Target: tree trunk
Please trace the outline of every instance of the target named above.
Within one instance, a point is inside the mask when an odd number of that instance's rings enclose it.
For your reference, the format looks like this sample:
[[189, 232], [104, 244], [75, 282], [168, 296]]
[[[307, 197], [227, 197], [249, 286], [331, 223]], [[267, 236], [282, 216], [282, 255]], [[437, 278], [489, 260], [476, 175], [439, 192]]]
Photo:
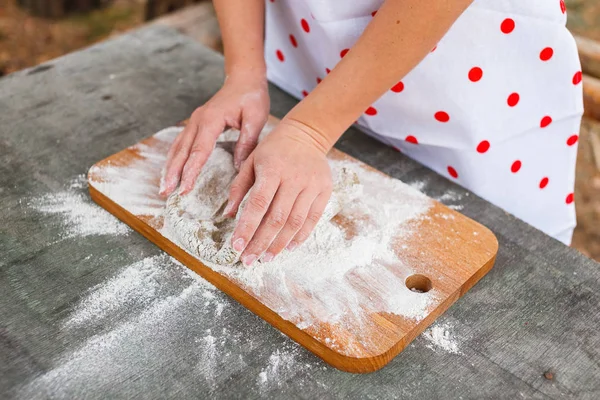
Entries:
[[18, 4], [33, 15], [46, 18], [60, 18], [70, 13], [77, 12], [84, 13], [100, 8], [112, 2], [112, 0], [17, 0]]

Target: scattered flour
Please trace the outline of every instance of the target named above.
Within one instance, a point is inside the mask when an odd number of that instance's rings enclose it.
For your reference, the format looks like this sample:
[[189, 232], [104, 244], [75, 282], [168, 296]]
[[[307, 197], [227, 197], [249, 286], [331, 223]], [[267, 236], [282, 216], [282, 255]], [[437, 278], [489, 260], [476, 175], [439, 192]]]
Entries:
[[[462, 194], [453, 190], [450, 190], [437, 197], [431, 197], [435, 200], [445, 204], [448, 208], [459, 211], [464, 208], [464, 204], [451, 204], [462, 200], [463, 196]], [[409, 183], [411, 187], [422, 192], [424, 192], [429, 184], [429, 182], [425, 180], [420, 181], [416, 181]], [[468, 192], [464, 194], [468, 197]]]
[[115, 217], [90, 201], [84, 190], [87, 186], [85, 183], [85, 176], [81, 175], [71, 181], [68, 189], [55, 193], [51, 193], [32, 199], [28, 202], [28, 206], [42, 213], [52, 215], [57, 215], [61, 217], [65, 226], [65, 230], [60, 235], [60, 239], [64, 239], [76, 237], [84, 237], [92, 235], [125, 235], [131, 232], [130, 228]]
[[452, 332], [453, 328], [450, 324], [447, 323], [443, 324], [436, 324], [432, 326], [423, 333], [423, 337], [429, 341], [427, 347], [434, 349], [441, 349], [449, 353], [456, 354], [462, 354], [457, 341]]
[[[82, 332], [90, 332], [77, 349], [58, 358], [50, 370], [25, 385], [20, 392], [20, 398], [82, 398], [90, 395], [90, 383], [94, 383], [93, 389], [107, 397], [111, 397], [103, 392], [127, 377], [138, 377], [150, 374], [161, 374], [164, 352], [182, 354], [178, 357], [196, 359], [197, 367], [208, 380], [214, 380], [215, 367], [224, 367], [218, 363], [227, 362], [230, 370], [241, 370], [245, 365], [242, 360], [218, 353], [228, 339], [240, 345], [249, 340], [242, 334], [230, 333], [224, 329], [218, 336], [203, 328], [207, 323], [218, 324], [215, 320], [231, 301], [213, 286], [196, 274], [189, 274], [186, 269], [166, 254], [146, 258], [124, 267], [120, 273], [93, 288], [74, 308], [70, 315], [62, 324], [62, 334], [73, 343], [79, 342]], [[135, 386], [140, 379], [130, 379], [129, 384]], [[200, 346], [190, 346], [195, 340]], [[160, 381], [161, 376], [155, 376], [156, 382]]]
[[259, 374], [257, 382], [262, 391], [276, 387], [280, 387], [288, 379], [292, 376], [297, 373], [298, 364], [293, 353], [289, 352], [281, 351], [277, 349], [270, 355], [268, 366], [263, 369]]
[[167, 271], [158, 267], [168, 261], [168, 256], [163, 255], [146, 258], [127, 267], [116, 276], [91, 289], [89, 295], [85, 298], [81, 302], [66, 321], [64, 325], [66, 329], [74, 329], [84, 326], [101, 323], [104, 319], [125, 308], [136, 308], [147, 305], [155, 299], [160, 287], [158, 278]]

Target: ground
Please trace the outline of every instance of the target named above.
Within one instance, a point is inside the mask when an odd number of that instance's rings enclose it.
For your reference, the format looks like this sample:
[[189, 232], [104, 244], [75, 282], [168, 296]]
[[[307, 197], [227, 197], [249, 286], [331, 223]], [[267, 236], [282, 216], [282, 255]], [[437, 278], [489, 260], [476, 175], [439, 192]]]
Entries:
[[[111, 6], [85, 15], [76, 15], [60, 20], [48, 20], [32, 17], [16, 6], [16, 0], [3, 0], [0, 6], [0, 76], [34, 65], [76, 50], [125, 31], [144, 23], [145, 0], [114, 0]], [[580, 140], [575, 193], [578, 225], [573, 238], [573, 246], [588, 256], [600, 261], [600, 121], [583, 120]], [[575, 33], [600, 41], [600, 3], [596, 0], [567, 0], [568, 18], [568, 27]]]

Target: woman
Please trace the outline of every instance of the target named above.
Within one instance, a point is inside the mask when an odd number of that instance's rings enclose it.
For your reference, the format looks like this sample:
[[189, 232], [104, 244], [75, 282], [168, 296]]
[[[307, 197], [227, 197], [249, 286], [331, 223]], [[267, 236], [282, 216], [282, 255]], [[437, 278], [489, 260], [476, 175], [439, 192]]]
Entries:
[[[233, 247], [242, 253], [242, 262], [248, 266], [258, 259], [268, 262], [286, 247], [291, 251], [308, 237], [318, 220], [331, 194], [331, 176], [325, 155], [341, 135], [354, 121], [367, 133], [392, 146], [567, 244], [575, 225], [573, 193], [577, 135], [582, 111], [581, 74], [575, 42], [565, 27], [566, 12], [563, 0], [390, 0], [384, 1], [284, 0], [214, 0], [223, 38], [227, 81], [214, 97], [194, 112], [186, 129], [178, 136], [170, 151], [162, 194], [167, 196], [177, 188], [183, 193], [190, 191], [216, 140], [227, 125], [241, 130], [234, 157], [239, 174], [233, 182], [225, 215], [233, 216], [248, 190], [249, 198], [233, 237]], [[265, 140], [256, 146], [258, 134], [267, 120], [269, 108], [267, 78], [301, 100]]]

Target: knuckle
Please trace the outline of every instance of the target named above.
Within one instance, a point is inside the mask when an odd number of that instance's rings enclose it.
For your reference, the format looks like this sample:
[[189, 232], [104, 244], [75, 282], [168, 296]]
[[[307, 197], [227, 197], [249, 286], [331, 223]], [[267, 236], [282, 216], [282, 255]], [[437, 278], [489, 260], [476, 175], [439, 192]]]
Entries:
[[304, 242], [308, 237], [311, 231], [312, 230], [306, 229], [308, 228], [303, 228], [302, 230], [298, 232], [294, 239], [294, 241], [295, 241], [300, 244]]
[[316, 225], [319, 221], [322, 213], [313, 211], [308, 214], [307, 219], [311, 224]]
[[234, 181], [231, 185], [229, 190], [231, 195], [234, 196], [242, 192], [242, 185], [238, 182], [236, 182]]
[[207, 155], [207, 150], [204, 146], [195, 144], [191, 149], [190, 152], [189, 156], [190, 158], [192, 157], [196, 158], [197, 157], [202, 157]]
[[295, 232], [299, 231], [303, 225], [305, 220], [304, 216], [300, 214], [294, 214], [289, 217], [288, 222], [289, 228]]
[[270, 202], [268, 198], [262, 194], [258, 193], [250, 197], [248, 201], [248, 205], [254, 209], [259, 210], [265, 210], [269, 206]]
[[274, 228], [279, 229], [283, 227], [286, 221], [286, 216], [284, 212], [280, 211], [274, 211], [267, 220], [267, 224], [271, 227]]
[[248, 249], [248, 253], [252, 254], [256, 254], [258, 255], [263, 253], [267, 248], [269, 244], [265, 239], [261, 238], [257, 238], [252, 241], [255, 242], [251, 244]]

